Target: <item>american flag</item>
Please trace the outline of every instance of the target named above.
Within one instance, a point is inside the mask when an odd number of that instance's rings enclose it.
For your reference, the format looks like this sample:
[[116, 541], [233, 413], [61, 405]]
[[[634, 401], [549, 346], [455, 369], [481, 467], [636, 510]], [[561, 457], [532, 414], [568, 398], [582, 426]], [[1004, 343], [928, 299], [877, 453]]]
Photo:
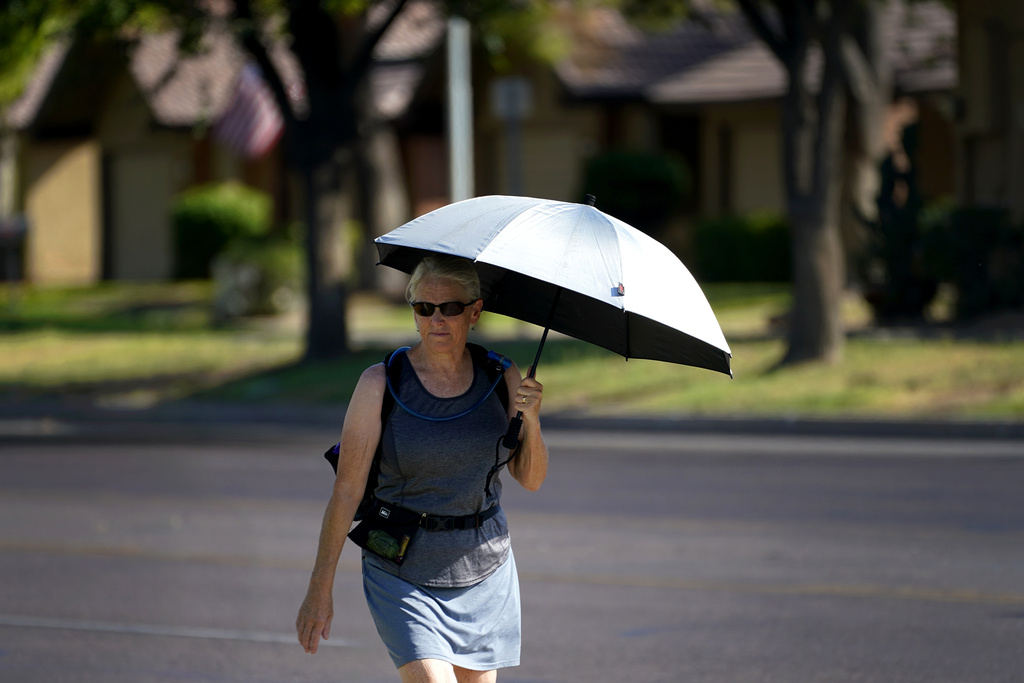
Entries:
[[259, 158], [271, 150], [280, 138], [284, 129], [284, 122], [274, 98], [263, 80], [259, 68], [251, 63], [246, 63], [241, 70], [229, 103], [213, 127], [213, 133], [216, 139], [239, 155], [247, 159]]

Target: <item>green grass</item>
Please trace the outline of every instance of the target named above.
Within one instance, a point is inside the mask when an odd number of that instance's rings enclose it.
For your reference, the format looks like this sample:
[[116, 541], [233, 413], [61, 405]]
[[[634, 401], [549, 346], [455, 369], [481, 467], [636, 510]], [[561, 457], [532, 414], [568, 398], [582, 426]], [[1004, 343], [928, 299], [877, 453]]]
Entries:
[[0, 288], [0, 333], [44, 329], [58, 329], [82, 331], [122, 331], [147, 332], [201, 330], [209, 327], [209, 305], [213, 286], [208, 282], [185, 282], [172, 284], [152, 283], [124, 284], [111, 283], [89, 288]]
[[89, 288], [2, 290], [0, 300], [0, 396], [89, 395], [101, 400], [143, 405], [188, 395], [243, 377], [254, 375], [296, 360], [301, 352], [299, 337], [247, 325], [218, 329], [211, 324], [211, 285], [202, 281], [167, 284], [110, 284]]
[[[990, 417], [1010, 418], [1024, 416], [1024, 351], [1019, 344], [962, 342], [876, 341], [855, 338], [848, 343], [843, 364], [832, 366], [808, 365], [777, 371], [773, 369], [784, 348], [780, 340], [741, 342], [733, 345], [735, 379], [731, 380], [707, 372], [643, 361], [617, 362], [612, 359], [585, 359], [550, 370], [546, 379], [555, 396], [563, 393], [567, 407], [601, 413], [706, 414], [869, 416], [882, 417]], [[585, 385], [579, 378], [589, 374], [595, 378]]]
[[[351, 357], [327, 363], [300, 364], [301, 326], [296, 320], [256, 321], [220, 328], [210, 324], [210, 286], [205, 282], [158, 285], [112, 285], [87, 289], [24, 291], [13, 301], [0, 294], [0, 398], [81, 395], [100, 403], [141, 407], [184, 397], [221, 401], [303, 404], [346, 402], [360, 373], [397, 344], [416, 341], [410, 311], [367, 295], [351, 299], [349, 322], [355, 347]], [[842, 364], [827, 366], [814, 364], [774, 370], [785, 349], [771, 322], [788, 306], [788, 290], [782, 286], [720, 285], [706, 290], [733, 350], [734, 380], [719, 373], [649, 361], [625, 360], [601, 349], [553, 334], [547, 342], [537, 377], [546, 386], [545, 412], [611, 414], [908, 417], [1018, 419], [1024, 416], [1024, 347], [1023, 343], [850, 337]], [[524, 370], [533, 362], [539, 329], [498, 315], [483, 319], [476, 338], [513, 357]], [[850, 328], [862, 328], [869, 319], [864, 305], [851, 298], [843, 312]]]

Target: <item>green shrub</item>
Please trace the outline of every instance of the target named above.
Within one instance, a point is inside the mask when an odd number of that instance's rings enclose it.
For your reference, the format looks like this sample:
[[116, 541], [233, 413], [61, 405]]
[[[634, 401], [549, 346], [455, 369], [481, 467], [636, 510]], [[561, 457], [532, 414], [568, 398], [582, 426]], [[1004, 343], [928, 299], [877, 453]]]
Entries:
[[968, 318], [995, 310], [1024, 306], [1024, 228], [1011, 222], [1009, 211], [1002, 208], [971, 207], [955, 210], [950, 216], [948, 240], [952, 279], [957, 291], [957, 318]]
[[270, 230], [272, 204], [269, 196], [258, 190], [236, 183], [220, 183], [196, 187], [179, 194], [173, 205], [172, 212], [175, 252], [175, 276], [181, 279], [210, 277], [211, 260], [234, 238], [261, 238]]
[[238, 317], [257, 315], [270, 315], [296, 309], [304, 295], [304, 252], [295, 240], [280, 238], [267, 239], [235, 238], [213, 261], [215, 317], [220, 321]]
[[947, 197], [924, 204], [918, 217], [922, 256], [924, 269], [937, 282], [954, 282], [955, 276], [954, 255], [951, 248], [952, 215], [957, 211], [954, 199]]
[[597, 208], [648, 234], [656, 235], [679, 208], [691, 191], [691, 178], [685, 165], [674, 157], [661, 153], [650, 153], [630, 151], [611, 151], [592, 158], [585, 168], [583, 193], [595, 195]]
[[694, 240], [694, 273], [702, 282], [789, 282], [791, 275], [791, 247], [789, 223], [777, 212], [763, 211], [744, 216], [728, 216], [700, 221], [695, 227]]

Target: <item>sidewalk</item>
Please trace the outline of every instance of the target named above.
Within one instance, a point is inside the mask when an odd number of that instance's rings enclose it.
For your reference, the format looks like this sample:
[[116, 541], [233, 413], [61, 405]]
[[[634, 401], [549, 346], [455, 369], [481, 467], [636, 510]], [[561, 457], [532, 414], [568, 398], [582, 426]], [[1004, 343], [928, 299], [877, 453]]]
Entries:
[[[187, 431], [209, 434], [213, 432], [258, 434], [294, 430], [339, 435], [346, 406], [338, 404], [304, 406], [206, 402], [187, 400], [166, 403], [143, 409], [105, 408], [86, 403], [50, 401], [0, 401], [0, 440], [22, 437], [55, 437], [84, 432], [109, 434], [149, 431], [155, 435]], [[694, 416], [615, 416], [563, 412], [543, 415], [543, 423], [546, 430], [581, 431], [631, 431], [651, 433], [678, 433], [858, 437], [939, 438], [1024, 440], [1024, 421], [981, 421], [942, 419], [892, 420], [834, 417]]]

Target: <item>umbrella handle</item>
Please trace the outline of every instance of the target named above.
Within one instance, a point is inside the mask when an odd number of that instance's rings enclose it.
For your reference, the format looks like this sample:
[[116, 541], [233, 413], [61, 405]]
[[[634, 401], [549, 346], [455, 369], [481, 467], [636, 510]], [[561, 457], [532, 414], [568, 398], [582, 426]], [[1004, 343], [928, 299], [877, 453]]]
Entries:
[[503, 438], [502, 445], [510, 451], [514, 451], [519, 446], [519, 434], [521, 430], [523, 422], [522, 417], [522, 412], [518, 411], [516, 416], [510, 420], [507, 432]]
[[[533, 364], [529, 370], [528, 377], [532, 378], [536, 376], [536, 371], [547, 336], [556, 311], [562, 290], [559, 286], [555, 293], [552, 306], [549, 317], [541, 338]], [[510, 451], [514, 451], [519, 446], [519, 434], [521, 430], [523, 422], [522, 418], [523, 412], [518, 410], [516, 416], [510, 421], [508, 429], [501, 444]]]
[[[502, 445], [511, 452], [515, 450], [519, 444], [519, 434], [523, 424], [522, 415], [522, 411], [517, 411], [516, 416], [510, 420], [507, 432], [503, 438]], [[529, 377], [534, 377], [536, 373], [536, 366], [539, 361], [540, 351], [543, 347], [544, 341], [547, 335], [547, 329], [545, 329], [535, 361], [528, 374]]]

